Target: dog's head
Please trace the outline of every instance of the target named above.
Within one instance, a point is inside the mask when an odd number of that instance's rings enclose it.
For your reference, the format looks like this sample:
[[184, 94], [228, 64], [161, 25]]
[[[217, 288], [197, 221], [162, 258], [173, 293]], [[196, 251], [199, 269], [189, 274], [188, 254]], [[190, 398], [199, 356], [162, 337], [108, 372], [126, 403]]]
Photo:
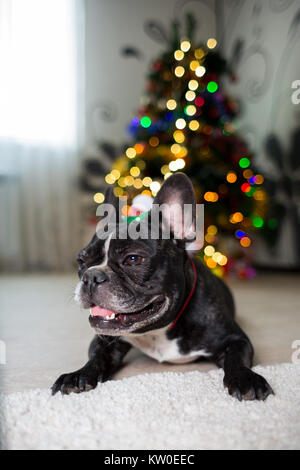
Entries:
[[[124, 335], [143, 332], [163, 327], [171, 323], [183, 302], [186, 289], [183, 265], [186, 260], [185, 242], [190, 235], [191, 227], [194, 223], [195, 194], [189, 180], [184, 174], [178, 173], [167, 179], [155, 198], [153, 208], [142, 222], [136, 221], [127, 224], [116, 218], [116, 227], [108, 232], [105, 239], [96, 234], [89, 243], [78, 255], [80, 281], [76, 289], [75, 297], [83, 307], [91, 309], [90, 324], [98, 334], [113, 335]], [[106, 195], [105, 202], [118, 212], [119, 201], [109, 189]], [[143, 232], [142, 237], [135, 239], [130, 234], [130, 224], [134, 224], [135, 233]], [[159, 224], [159, 236], [153, 238], [153, 223]], [[188, 222], [183, 214], [186, 207], [190, 208]], [[159, 208], [162, 218], [153, 212]], [[163, 226], [169, 229], [164, 233]], [[170, 232], [170, 237], [164, 234]]]

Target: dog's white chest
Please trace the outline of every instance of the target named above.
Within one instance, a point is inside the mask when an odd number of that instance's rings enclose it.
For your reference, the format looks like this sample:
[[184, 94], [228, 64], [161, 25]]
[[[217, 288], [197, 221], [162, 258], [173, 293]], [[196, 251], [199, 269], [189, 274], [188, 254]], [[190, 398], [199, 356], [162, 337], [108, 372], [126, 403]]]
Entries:
[[160, 362], [181, 363], [186, 363], [191, 362], [202, 356], [210, 356], [210, 354], [203, 350], [192, 351], [185, 355], [180, 353], [177, 342], [177, 339], [169, 340], [166, 336], [167, 327], [162, 329], [153, 331], [145, 333], [145, 334], [129, 336], [123, 339], [140, 350], [145, 354], [155, 359]]

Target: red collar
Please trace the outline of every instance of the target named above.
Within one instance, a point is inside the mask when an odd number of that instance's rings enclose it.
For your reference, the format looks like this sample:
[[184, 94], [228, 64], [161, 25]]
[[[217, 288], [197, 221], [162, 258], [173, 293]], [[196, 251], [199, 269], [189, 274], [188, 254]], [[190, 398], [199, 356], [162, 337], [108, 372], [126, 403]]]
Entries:
[[186, 300], [176, 318], [169, 329], [170, 330], [172, 330], [179, 319], [181, 315], [182, 315], [189, 303], [195, 291], [196, 286], [197, 282], [197, 273], [196, 268], [194, 262], [192, 258], [188, 256], [189, 259], [192, 265], [193, 270], [194, 274], [194, 278], [192, 288]]

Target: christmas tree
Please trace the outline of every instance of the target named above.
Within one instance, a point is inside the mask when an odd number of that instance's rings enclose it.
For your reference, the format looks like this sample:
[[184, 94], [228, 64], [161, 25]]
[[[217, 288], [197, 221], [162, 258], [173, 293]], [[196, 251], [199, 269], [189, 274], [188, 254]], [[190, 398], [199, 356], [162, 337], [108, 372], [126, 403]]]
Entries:
[[[192, 16], [187, 16], [188, 34], [185, 38], [180, 38], [178, 24], [173, 24], [173, 31], [168, 50], [152, 63], [147, 80], [145, 95], [141, 98], [142, 105], [131, 121], [128, 129], [133, 141], [121, 157], [117, 159], [111, 171], [104, 180], [110, 185], [115, 185], [114, 191], [117, 196], [125, 195], [130, 198], [140, 193], [155, 196], [164, 180], [177, 171], [185, 172], [191, 179], [194, 186], [198, 203], [205, 203], [205, 246], [199, 255], [203, 258], [208, 267], [221, 276], [234, 269], [241, 276], [250, 278], [253, 274], [249, 254], [251, 252], [252, 234], [266, 228], [268, 201], [267, 193], [262, 186], [264, 179], [257, 171], [251, 161], [252, 157], [244, 141], [235, 128], [234, 121], [239, 111], [237, 102], [223, 92], [221, 79], [227, 74], [233, 75], [226, 62], [217, 48], [217, 41], [213, 38], [209, 38], [206, 45], [193, 45], [195, 26]], [[99, 203], [103, 197], [99, 192], [94, 199]]]

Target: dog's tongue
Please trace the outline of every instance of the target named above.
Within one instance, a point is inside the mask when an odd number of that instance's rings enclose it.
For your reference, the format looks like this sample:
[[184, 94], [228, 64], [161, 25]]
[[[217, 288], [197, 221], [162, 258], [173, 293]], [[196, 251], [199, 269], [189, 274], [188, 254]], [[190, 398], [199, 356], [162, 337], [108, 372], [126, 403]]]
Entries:
[[114, 312], [108, 309], [100, 307], [101, 306], [92, 306], [90, 310], [92, 316], [98, 316], [103, 317], [110, 316], [114, 314], [116, 314], [116, 312]]

